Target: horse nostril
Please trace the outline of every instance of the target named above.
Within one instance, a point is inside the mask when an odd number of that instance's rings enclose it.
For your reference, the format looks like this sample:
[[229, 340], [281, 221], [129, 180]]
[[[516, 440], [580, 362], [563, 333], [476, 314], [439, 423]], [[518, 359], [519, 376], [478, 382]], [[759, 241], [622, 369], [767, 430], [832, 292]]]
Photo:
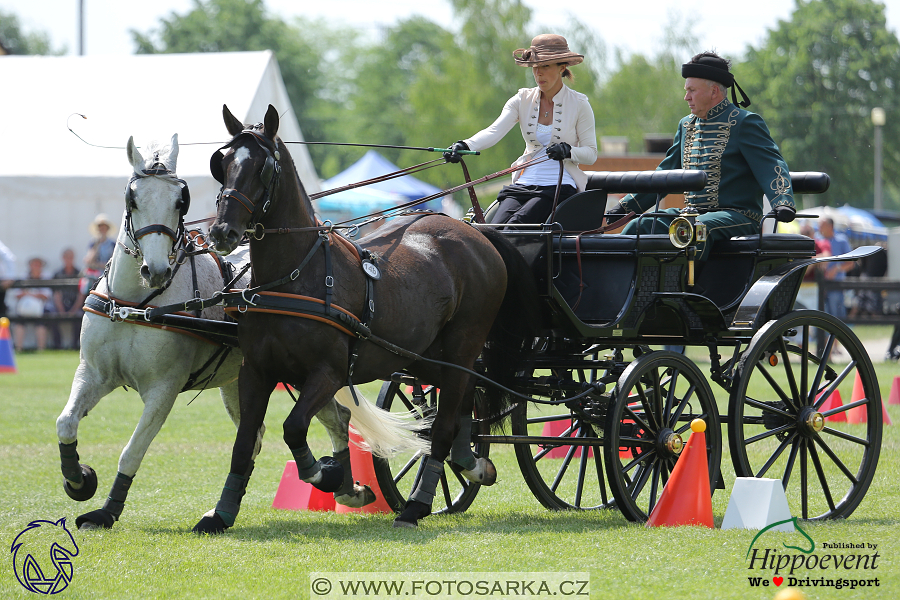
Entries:
[[148, 266], [147, 265], [143, 265], [140, 270], [141, 276], [146, 279], [150, 279], [150, 270]]

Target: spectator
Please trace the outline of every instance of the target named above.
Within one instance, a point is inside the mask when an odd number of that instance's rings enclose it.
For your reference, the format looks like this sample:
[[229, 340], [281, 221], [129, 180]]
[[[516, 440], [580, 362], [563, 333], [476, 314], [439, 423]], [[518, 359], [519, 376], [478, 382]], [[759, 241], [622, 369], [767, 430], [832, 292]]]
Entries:
[[[83, 314], [82, 308], [84, 296], [78, 288], [57, 288], [53, 294], [53, 302], [56, 314], [76, 316]], [[81, 327], [75, 322], [63, 322], [54, 326], [54, 337], [58, 348], [65, 349], [78, 349], [78, 333]], [[53, 279], [73, 279], [79, 277], [79, 270], [74, 263], [74, 251], [70, 248], [63, 250], [62, 257], [64, 266], [53, 275]]]
[[[49, 288], [35, 287], [24, 287], [16, 289], [14, 295], [16, 302], [15, 306], [16, 316], [30, 318], [43, 316], [47, 304], [53, 295]], [[33, 280], [46, 279], [43, 273], [45, 261], [38, 257], [33, 257], [28, 262], [28, 272], [25, 278]], [[47, 327], [39, 323], [34, 323], [37, 351], [43, 351], [46, 347]], [[14, 328], [14, 339], [16, 350], [20, 352], [23, 348], [26, 330], [30, 326], [18, 322]]]
[[[824, 239], [816, 237], [815, 232], [811, 224], [804, 222], [800, 228], [800, 234], [814, 239], [815, 247], [815, 257], [826, 256], [831, 256], [830, 242]], [[809, 282], [814, 282], [816, 279], [816, 273], [821, 265], [813, 265], [808, 267], [803, 280]]]
[[[829, 243], [830, 253], [835, 256], [851, 252], [851, 246], [846, 236], [834, 231], [834, 220], [830, 217], [824, 216], [819, 219], [819, 237]], [[843, 290], [831, 290], [826, 293], [825, 304], [825, 312], [843, 320], [847, 315]], [[822, 266], [823, 278], [828, 281], [841, 281], [845, 279], [847, 271], [853, 267], [853, 261], [825, 262]]]
[[6, 292], [9, 287], [15, 278], [15, 256], [0, 240], [0, 317], [7, 315], [7, 308], [5, 300]]
[[[84, 274], [90, 281], [89, 285], [91, 285], [102, 276], [103, 272], [115, 249], [116, 242], [110, 235], [112, 231], [112, 224], [106, 215], [101, 213], [96, 216], [90, 227], [90, 231], [93, 238], [88, 247], [88, 251], [84, 258]], [[88, 290], [80, 289], [81, 293], [86, 295]]]

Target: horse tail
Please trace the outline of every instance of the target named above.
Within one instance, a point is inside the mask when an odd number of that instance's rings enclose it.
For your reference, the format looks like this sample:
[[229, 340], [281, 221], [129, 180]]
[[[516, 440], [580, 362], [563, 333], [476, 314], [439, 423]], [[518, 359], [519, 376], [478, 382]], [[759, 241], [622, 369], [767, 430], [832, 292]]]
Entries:
[[400, 453], [415, 452], [430, 453], [430, 440], [416, 434], [421, 430], [431, 426], [430, 420], [416, 420], [412, 413], [394, 413], [378, 408], [365, 399], [357, 387], [356, 394], [360, 401], [357, 406], [349, 388], [343, 387], [333, 396], [338, 403], [350, 409], [353, 426], [363, 438], [368, 449], [376, 456], [387, 458]]
[[[507, 286], [500, 309], [490, 331], [482, 356], [486, 377], [508, 388], [512, 388], [517, 370], [521, 369], [521, 357], [539, 333], [541, 320], [540, 299], [532, 270], [519, 252], [503, 234], [492, 228], [481, 228], [480, 231], [484, 234], [501, 256], [506, 267], [507, 277]], [[488, 383], [486, 388], [484, 409], [488, 417], [502, 414], [510, 405], [511, 399], [509, 394]], [[492, 425], [492, 429], [498, 430], [503, 428], [503, 420], [498, 420]]]

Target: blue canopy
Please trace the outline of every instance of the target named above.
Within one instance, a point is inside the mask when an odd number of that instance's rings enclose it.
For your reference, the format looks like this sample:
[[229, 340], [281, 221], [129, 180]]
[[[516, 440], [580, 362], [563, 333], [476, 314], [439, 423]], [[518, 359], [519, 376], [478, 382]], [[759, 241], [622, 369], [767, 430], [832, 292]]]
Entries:
[[[371, 212], [378, 193], [386, 194], [380, 206], [373, 210], [381, 210], [440, 192], [440, 188], [424, 182], [410, 175], [400, 177], [324, 197], [317, 201], [322, 210], [341, 210], [356, 213], [365, 206], [366, 211]], [[322, 189], [327, 190], [385, 175], [399, 170], [399, 168], [372, 149], [359, 160], [344, 171], [322, 183]], [[440, 211], [442, 203], [439, 198], [416, 207]], [[360, 196], [368, 191], [377, 192], [364, 199]]]

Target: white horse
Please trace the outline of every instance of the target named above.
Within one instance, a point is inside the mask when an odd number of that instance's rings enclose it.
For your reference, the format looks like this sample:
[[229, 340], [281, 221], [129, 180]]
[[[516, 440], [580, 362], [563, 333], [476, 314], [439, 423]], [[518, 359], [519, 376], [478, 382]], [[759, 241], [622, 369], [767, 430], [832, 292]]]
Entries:
[[[143, 320], [129, 318], [145, 307], [183, 303], [196, 297], [209, 298], [230, 282], [232, 288], [246, 287], [250, 276], [231, 282], [231, 273], [210, 252], [185, 257], [186, 236], [183, 221], [190, 199], [186, 183], [175, 176], [178, 151], [177, 133], [168, 146], [152, 144], [145, 159], [129, 138], [126, 152], [134, 171], [125, 194], [126, 206], [114, 253], [104, 274], [87, 302], [82, 324], [80, 363], [76, 371], [68, 402], [56, 422], [65, 492], [79, 502], [92, 498], [97, 488], [97, 475], [90, 466], [80, 463], [76, 447], [78, 423], [105, 396], [121, 385], [137, 390], [144, 404], [144, 411], [118, 462], [118, 472], [104, 507], [77, 517], [78, 528], [111, 528], [122, 512], [129, 488], [147, 450], [169, 414], [179, 392], [218, 386], [228, 414], [237, 427], [240, 419], [237, 378], [242, 358], [240, 349], [183, 330], [163, 329]], [[336, 502], [357, 508], [376, 500], [370, 488], [354, 484], [350, 472], [348, 424], [352, 413], [353, 423], [376, 453], [385, 456], [397, 448], [420, 449], [424, 444], [409, 421], [380, 410], [364, 401], [357, 407], [345, 387], [333, 400], [317, 416], [331, 435], [335, 461], [344, 469], [344, 484], [335, 494]], [[222, 321], [226, 318], [221, 306], [203, 309], [202, 319]], [[265, 425], [258, 432], [253, 458], [260, 452]], [[232, 260], [238, 270], [248, 260], [246, 255]]]

